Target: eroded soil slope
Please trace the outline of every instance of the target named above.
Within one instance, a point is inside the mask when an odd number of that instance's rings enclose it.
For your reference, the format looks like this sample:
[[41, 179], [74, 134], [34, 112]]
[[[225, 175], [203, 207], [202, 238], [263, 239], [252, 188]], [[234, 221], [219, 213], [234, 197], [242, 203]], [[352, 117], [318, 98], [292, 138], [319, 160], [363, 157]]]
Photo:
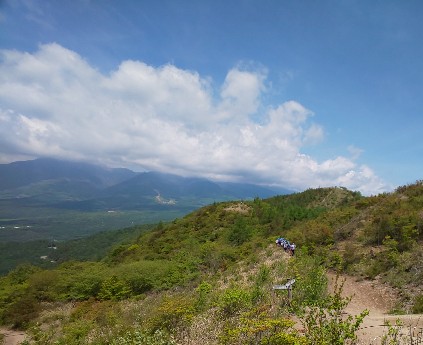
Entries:
[[[357, 315], [365, 309], [369, 310], [369, 315], [365, 318], [358, 335], [361, 344], [366, 345], [376, 345], [380, 344], [381, 337], [388, 332], [387, 322], [393, 325], [398, 320], [404, 325], [400, 332], [405, 336], [411, 332], [415, 335], [423, 329], [423, 315], [389, 315], [388, 313], [392, 308], [397, 298], [395, 290], [376, 281], [366, 281], [368, 280], [357, 281], [355, 277], [345, 276], [340, 277], [341, 281], [345, 279], [343, 290], [343, 295], [352, 297], [351, 301], [347, 307], [346, 312], [352, 315]], [[329, 272], [329, 288], [333, 290], [336, 275]]]

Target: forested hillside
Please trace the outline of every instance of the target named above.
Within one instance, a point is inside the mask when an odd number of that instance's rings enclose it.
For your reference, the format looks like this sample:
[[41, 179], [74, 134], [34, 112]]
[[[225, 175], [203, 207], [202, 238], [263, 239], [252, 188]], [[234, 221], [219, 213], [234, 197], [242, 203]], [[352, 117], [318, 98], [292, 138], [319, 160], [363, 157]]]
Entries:
[[[52, 270], [44, 270], [28, 265], [21, 265], [0, 279], [0, 319], [3, 324], [26, 329], [35, 344], [303, 344], [322, 344], [347, 343], [352, 339], [366, 312], [346, 320], [341, 317], [343, 309], [348, 302], [337, 293], [327, 296], [325, 271], [329, 269], [350, 273], [365, 279], [376, 279], [397, 288], [401, 295], [393, 312], [421, 313], [423, 309], [423, 230], [423, 183], [419, 181], [414, 184], [398, 188], [394, 193], [368, 197], [340, 188], [318, 188], [300, 193], [250, 201], [214, 203], [169, 223], [159, 223], [152, 231], [143, 232], [132, 242], [115, 246], [103, 260], [87, 262], [67, 262]], [[296, 243], [298, 249], [293, 257], [274, 244], [279, 235]], [[285, 291], [273, 292], [272, 285], [285, 283], [292, 278], [296, 279], [292, 302]]]
[[4, 275], [19, 265], [25, 263], [30, 263], [35, 266], [48, 269], [54, 268], [66, 261], [74, 260], [85, 261], [101, 260], [118, 243], [129, 243], [139, 236], [139, 234], [150, 229], [155, 226], [147, 224], [123, 229], [100, 232], [91, 236], [67, 241], [54, 241], [43, 240], [27, 242], [10, 242], [0, 243], [0, 275]]

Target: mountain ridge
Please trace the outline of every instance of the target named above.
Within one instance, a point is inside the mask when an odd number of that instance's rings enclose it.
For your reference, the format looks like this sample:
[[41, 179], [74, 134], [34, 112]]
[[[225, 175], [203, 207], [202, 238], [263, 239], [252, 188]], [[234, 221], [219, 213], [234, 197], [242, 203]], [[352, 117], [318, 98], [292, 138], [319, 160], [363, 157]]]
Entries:
[[[184, 215], [198, 208], [214, 202], [229, 200], [250, 199], [290, 193], [287, 189], [265, 187], [253, 184], [216, 182], [196, 177], [185, 177], [159, 172], [137, 172], [122, 168], [109, 168], [89, 163], [64, 161], [47, 158], [41, 158], [34, 160], [0, 164], [0, 228], [0, 238], [0, 242], [26, 239], [30, 240], [52, 238], [68, 239], [110, 229], [116, 229], [138, 224], [145, 224], [171, 220]], [[22, 229], [30, 229], [24, 234]]]

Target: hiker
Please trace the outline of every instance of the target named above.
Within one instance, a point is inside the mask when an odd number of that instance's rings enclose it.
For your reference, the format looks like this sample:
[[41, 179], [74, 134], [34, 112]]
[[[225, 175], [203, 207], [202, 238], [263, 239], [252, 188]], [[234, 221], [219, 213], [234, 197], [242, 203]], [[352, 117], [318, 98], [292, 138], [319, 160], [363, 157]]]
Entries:
[[288, 249], [290, 248], [290, 242], [287, 240], [285, 240], [283, 244], [283, 249], [284, 247], [285, 252], [289, 250]]
[[291, 255], [294, 256], [296, 247], [295, 243], [292, 243], [290, 246]]

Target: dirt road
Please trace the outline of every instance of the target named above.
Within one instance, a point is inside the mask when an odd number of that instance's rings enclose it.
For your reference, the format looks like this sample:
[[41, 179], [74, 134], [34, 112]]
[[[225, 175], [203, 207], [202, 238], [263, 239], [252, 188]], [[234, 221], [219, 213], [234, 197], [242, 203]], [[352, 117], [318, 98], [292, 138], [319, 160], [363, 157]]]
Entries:
[[[388, 327], [384, 324], [387, 322], [394, 325], [398, 319], [403, 325], [400, 332], [404, 335], [408, 335], [412, 331], [416, 335], [423, 327], [423, 315], [388, 315], [389, 310], [393, 308], [396, 298], [395, 291], [384, 285], [374, 281], [357, 281], [355, 277], [341, 276], [345, 281], [343, 288], [343, 295], [352, 297], [350, 304], [346, 307], [346, 312], [352, 315], [357, 315], [365, 309], [369, 310], [369, 315], [365, 318], [360, 331], [358, 333], [360, 344], [365, 345], [380, 345], [382, 336], [388, 332]], [[333, 290], [335, 275], [330, 273], [329, 276], [329, 287]]]
[[23, 332], [15, 331], [3, 328], [0, 328], [0, 333], [4, 335], [4, 339], [2, 345], [17, 345], [21, 343], [25, 340], [25, 335]]

